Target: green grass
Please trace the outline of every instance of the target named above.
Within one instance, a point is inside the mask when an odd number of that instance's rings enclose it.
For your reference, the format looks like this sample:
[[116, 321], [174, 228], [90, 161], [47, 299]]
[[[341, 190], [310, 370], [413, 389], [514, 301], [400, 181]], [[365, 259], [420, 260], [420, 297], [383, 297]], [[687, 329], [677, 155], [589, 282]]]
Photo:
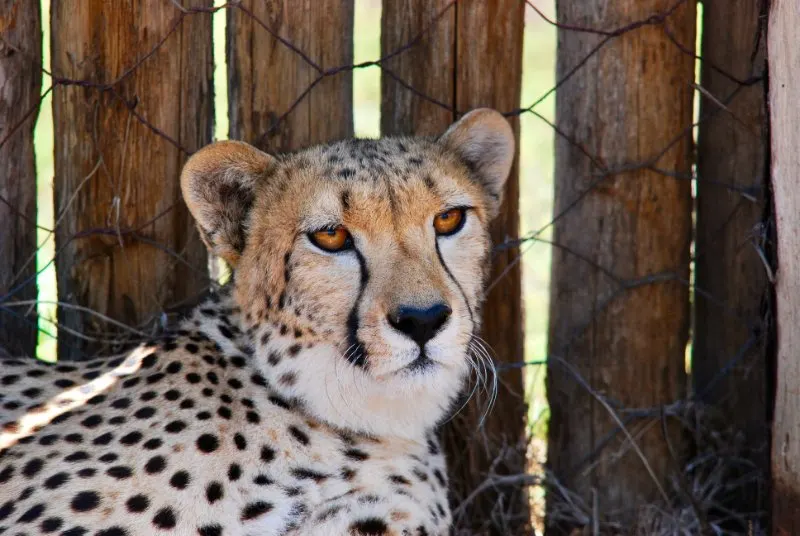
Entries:
[[[553, 155], [553, 130], [533, 114], [523, 114], [520, 119], [521, 234], [540, 228], [550, 220], [552, 211]], [[522, 266], [524, 292], [526, 361], [541, 360], [546, 353], [550, 247], [536, 242], [525, 245]], [[555, 29], [543, 21], [531, 10], [527, 8], [524, 42], [522, 94], [521, 105], [526, 107], [553, 86], [555, 73]], [[49, 230], [53, 225], [52, 183], [53, 179], [53, 134], [51, 100], [49, 96], [43, 101], [35, 133], [38, 180], [38, 223]], [[354, 126], [358, 137], [377, 137], [380, 133], [380, 69], [375, 66], [354, 71]], [[380, 55], [380, 0], [356, 0], [353, 60], [357, 63], [377, 59]], [[215, 122], [214, 135], [216, 139], [228, 139], [226, 70], [224, 37], [226, 13], [221, 9], [212, 18], [215, 62]], [[540, 438], [547, 413], [543, 387], [544, 367], [530, 367], [527, 372], [530, 397], [530, 421], [537, 424], [534, 431]], [[55, 271], [51, 264], [38, 278], [40, 300], [56, 301]], [[37, 258], [37, 266], [41, 271], [54, 255], [54, 244], [47, 231], [39, 231], [39, 241], [43, 246]], [[42, 359], [55, 359], [56, 340], [41, 332], [37, 354]], [[55, 306], [42, 304], [38, 310], [41, 317], [40, 327], [53, 335], [57, 333], [55, 327], [49, 320], [55, 318]], [[49, 0], [42, 0], [45, 66], [49, 69]], [[551, 120], [554, 115], [554, 100], [552, 96], [536, 108], [538, 112]], [[553, 15], [554, 8], [552, 0], [536, 2], [549, 15]], [[49, 87], [49, 76], [44, 76], [43, 87]], [[215, 5], [223, 4], [223, 0], [215, 0]]]

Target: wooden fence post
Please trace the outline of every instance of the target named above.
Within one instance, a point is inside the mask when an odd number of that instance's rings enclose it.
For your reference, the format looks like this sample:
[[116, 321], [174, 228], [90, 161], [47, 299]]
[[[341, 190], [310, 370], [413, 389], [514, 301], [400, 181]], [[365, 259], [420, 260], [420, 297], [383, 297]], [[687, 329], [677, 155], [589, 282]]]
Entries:
[[[68, 306], [73, 304], [89, 308], [135, 327], [158, 317], [168, 307], [195, 295], [208, 284], [206, 253], [180, 195], [179, 174], [187, 152], [194, 151], [211, 141], [213, 114], [211, 16], [204, 13], [185, 15], [174, 2], [159, 0], [132, 0], [125, 2], [52, 2], [52, 63], [55, 78], [61, 80], [54, 95], [55, 166], [56, 244], [59, 299], [69, 305], [59, 307], [59, 322], [68, 329], [91, 336], [110, 329], [92, 315], [82, 314]], [[61, 329], [59, 344], [59, 358], [76, 359], [97, 351], [102, 344], [73, 337]], [[210, 8], [212, 0], [183, 0], [184, 7]]]
[[[680, 470], [681, 445], [680, 433], [669, 434], [670, 446], [664, 437], [658, 407], [684, 398], [686, 383], [684, 363], [689, 321], [689, 253], [692, 203], [690, 190], [693, 57], [672, 43], [660, 23], [643, 25], [614, 38], [563, 28], [558, 31], [557, 79], [578, 67], [576, 73], [558, 89], [556, 111], [559, 133], [556, 143], [555, 222], [550, 313], [548, 395], [551, 411], [547, 464], [560, 485], [578, 494], [569, 504], [554, 486], [548, 494], [548, 523], [560, 525], [565, 507], [574, 515], [582, 503], [589, 520], [596, 511], [602, 521], [610, 519], [632, 528], [638, 507], [665, 499], [669, 473]], [[563, 25], [611, 30], [672, 10], [664, 22], [677, 40], [691, 52], [695, 41], [695, 2], [621, 0], [560, 0], [557, 19]], [[655, 410], [651, 417], [628, 419], [621, 409]], [[580, 64], [603, 39], [610, 40], [584, 64]], [[623, 432], [614, 417], [628, 421]], [[629, 432], [637, 446], [630, 445]]]
[[704, 0], [701, 86], [706, 93], [701, 95], [697, 172], [695, 264], [696, 268], [695, 319], [692, 371], [694, 390], [699, 401], [715, 406], [726, 425], [740, 434], [746, 452], [739, 454], [756, 465], [754, 485], [742, 490], [738, 511], [763, 510], [765, 497], [760, 485], [768, 470], [769, 442], [767, 377], [765, 333], [760, 321], [762, 302], [769, 283], [757, 249], [763, 231], [759, 229], [764, 210], [766, 159], [766, 126], [764, 94], [765, 80], [744, 87], [727, 74], [745, 82], [752, 77], [766, 76], [764, 27], [760, 22], [761, 0]]
[[[442, 132], [456, 117], [456, 113], [484, 106], [493, 107], [503, 112], [518, 109], [521, 89], [524, 3], [514, 0], [463, 0], [456, 3], [439, 0], [409, 0], [401, 2], [383, 2], [382, 34], [382, 57], [409, 43], [423, 31], [423, 38], [411, 48], [385, 62], [382, 78], [382, 134], [434, 134]], [[525, 471], [525, 405], [521, 370], [501, 372], [497, 404], [481, 429], [479, 422], [485, 408], [481, 403], [472, 403], [448, 425], [444, 437], [455, 505], [487, 479], [490, 468], [499, 474], [522, 475]], [[489, 280], [493, 285], [483, 312], [483, 337], [493, 349], [500, 363], [521, 361], [523, 354], [521, 283], [517, 247], [495, 253]], [[528, 524], [527, 494], [523, 485], [488, 489], [465, 509], [466, 516], [456, 520], [457, 527], [474, 533], [520, 534]], [[492, 227], [492, 235], [495, 245], [518, 237], [519, 182], [516, 165], [506, 187], [504, 204]], [[402, 86], [396, 78], [438, 103], [429, 100]], [[518, 135], [519, 127], [516, 117], [509, 120]]]
[[[15, 355], [34, 355], [37, 337], [36, 315], [26, 315], [27, 309], [36, 311], [34, 307], [6, 308], [9, 303], [21, 300], [32, 300], [37, 298], [35, 253], [36, 249], [36, 177], [33, 144], [33, 131], [38, 113], [41, 85], [41, 28], [39, 3], [22, 0], [0, 0], [0, 97], [0, 212], [0, 343], [0, 347]], [[13, 289], [14, 295], [4, 298]]]
[[[228, 12], [229, 102], [230, 138], [247, 141], [268, 152], [290, 151], [315, 144], [353, 136], [352, 101], [352, 70], [347, 70], [318, 80], [325, 70], [353, 63], [353, 0], [308, 0], [290, 3], [278, 0], [243, 0], [239, 7], [231, 7]], [[272, 35], [277, 33], [284, 42]]]
[[772, 441], [772, 533], [781, 536], [800, 533], [800, 443], [798, 391], [800, 384], [800, 361], [797, 356], [800, 345], [800, 226], [800, 190], [797, 185], [800, 174], [800, 108], [797, 104], [800, 100], [800, 50], [797, 46], [797, 29], [800, 24], [800, 4], [789, 0], [772, 0], [770, 7], [768, 29], [769, 99], [771, 138], [771, 178], [777, 234], [777, 254], [779, 265], [776, 287], [777, 303], [777, 386]]

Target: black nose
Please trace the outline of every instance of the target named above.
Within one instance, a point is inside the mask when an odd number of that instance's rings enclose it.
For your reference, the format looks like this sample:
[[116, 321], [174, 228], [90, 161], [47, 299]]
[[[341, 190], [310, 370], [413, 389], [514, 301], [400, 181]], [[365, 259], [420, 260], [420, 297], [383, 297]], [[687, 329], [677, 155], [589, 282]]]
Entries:
[[447, 304], [440, 303], [424, 309], [401, 306], [387, 316], [391, 326], [403, 333], [422, 346], [436, 335], [453, 312]]

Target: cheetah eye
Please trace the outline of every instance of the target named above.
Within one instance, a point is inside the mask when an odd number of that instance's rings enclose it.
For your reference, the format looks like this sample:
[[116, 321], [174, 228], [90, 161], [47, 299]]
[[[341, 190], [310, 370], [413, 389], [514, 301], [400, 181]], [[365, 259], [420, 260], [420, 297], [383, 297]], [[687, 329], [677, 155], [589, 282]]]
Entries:
[[433, 224], [435, 231], [438, 236], [447, 236], [452, 235], [461, 230], [466, 220], [466, 209], [462, 207], [454, 208], [438, 214], [434, 217]]
[[345, 227], [340, 226], [326, 228], [318, 231], [309, 233], [308, 236], [312, 243], [324, 251], [333, 252], [341, 251], [352, 248], [353, 244], [352, 237]]

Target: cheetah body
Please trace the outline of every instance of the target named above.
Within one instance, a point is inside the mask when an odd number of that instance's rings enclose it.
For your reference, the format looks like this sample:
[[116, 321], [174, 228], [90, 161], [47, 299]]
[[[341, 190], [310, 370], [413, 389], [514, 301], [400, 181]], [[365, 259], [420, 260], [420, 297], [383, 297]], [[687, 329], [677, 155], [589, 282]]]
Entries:
[[[488, 227], [513, 158], [513, 139], [506, 121], [495, 112], [483, 110], [470, 113], [437, 140], [408, 138], [341, 142], [275, 158], [239, 142], [222, 142], [201, 151], [188, 162], [182, 176], [183, 195], [210, 250], [233, 266], [232, 282], [194, 309], [173, 333], [112, 359], [52, 365], [21, 359], [0, 359], [0, 534], [181, 535], [445, 535], [450, 527], [445, 464], [434, 430], [453, 411], [469, 377], [489, 250]], [[337, 251], [322, 250], [313, 229], [332, 229], [347, 229], [349, 244]], [[455, 232], [440, 235], [429, 222], [441, 212], [467, 218]], [[421, 312], [434, 310], [442, 318], [433, 325]]]

